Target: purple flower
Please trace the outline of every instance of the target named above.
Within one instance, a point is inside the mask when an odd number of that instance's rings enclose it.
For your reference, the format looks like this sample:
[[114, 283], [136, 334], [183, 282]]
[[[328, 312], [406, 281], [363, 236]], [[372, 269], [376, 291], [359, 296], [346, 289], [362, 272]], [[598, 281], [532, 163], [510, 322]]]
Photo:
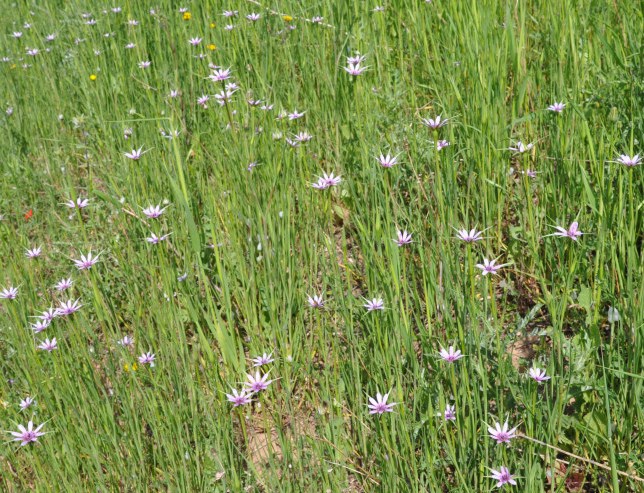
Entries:
[[14, 436], [13, 441], [21, 441], [21, 447], [33, 442], [37, 442], [39, 437], [45, 435], [45, 433], [39, 431], [45, 424], [41, 424], [34, 429], [33, 427], [34, 425], [32, 421], [29, 421], [27, 427], [22, 425], [18, 425], [19, 431], [15, 432], [9, 432]]
[[386, 168], [390, 168], [396, 165], [397, 163], [398, 156], [390, 156], [388, 153], [386, 156], [381, 154], [377, 159], [379, 164], [383, 167]]
[[80, 259], [76, 260], [77, 259], [72, 259], [79, 271], [80, 270], [85, 270], [89, 269], [98, 262], [98, 257], [101, 255], [92, 256], [91, 250], [86, 256], [82, 254]]
[[57, 344], [56, 338], [55, 337], [50, 340], [51, 339], [46, 339], [40, 343], [37, 347], [38, 347], [38, 349], [50, 352], [54, 350], [58, 349]]
[[325, 301], [323, 300], [322, 296], [316, 295], [312, 295], [314, 296], [308, 296], [307, 300], [310, 307], [315, 308], [323, 308], [324, 306]]
[[422, 118], [421, 121], [422, 124], [433, 130], [435, 130], [447, 124], [448, 120], [449, 119], [441, 120], [441, 116], [440, 115], [435, 118], [436, 119], [428, 118]]
[[498, 442], [496, 444], [505, 443], [510, 443], [511, 439], [516, 438], [516, 433], [517, 427], [509, 430], [507, 419], [502, 427], [498, 421], [493, 429], [493, 427], [488, 427], [489, 436]]
[[75, 202], [71, 199], [69, 199], [66, 203], [65, 201], [65, 205], [71, 209], [78, 207], [79, 209], [83, 209], [89, 205], [89, 200], [78, 197]]
[[41, 313], [43, 314], [38, 317], [38, 318], [48, 323], [52, 323], [51, 322], [54, 318], [58, 316], [56, 309], [52, 307], [47, 310]]
[[449, 346], [448, 351], [441, 347], [439, 354], [442, 359], [447, 362], [452, 363], [464, 357], [460, 350], [455, 350], [454, 346]]
[[528, 375], [538, 383], [542, 383], [550, 379], [551, 377], [546, 375], [546, 371], [545, 370], [534, 367], [529, 370]]
[[178, 97], [179, 93], [180, 92], [176, 89], [171, 89], [168, 95], [169, 98], [173, 98], [173, 99]]
[[146, 60], [138, 63], [138, 67], [141, 69], [145, 69], [149, 67], [151, 65], [151, 61], [147, 60]]
[[36, 334], [41, 332], [45, 330], [51, 323], [50, 321], [46, 320], [38, 320], [38, 321], [32, 324], [31, 323], [31, 328]]
[[515, 485], [517, 484], [513, 477], [510, 473], [507, 467], [501, 466], [498, 471], [493, 469], [490, 470], [492, 474], [491, 478], [497, 481], [496, 487], [499, 488], [506, 484]]
[[623, 154], [619, 156], [615, 162], [622, 164], [628, 167], [633, 167], [638, 165], [641, 161], [641, 157], [637, 154], [633, 156], [632, 157], [625, 154]]
[[75, 300], [69, 300], [66, 302], [61, 302], [57, 310], [58, 316], [67, 316], [79, 310], [83, 305], [79, 303], [80, 298]]
[[211, 81], [216, 82], [224, 81], [230, 79], [231, 75], [231, 71], [229, 67], [228, 69], [218, 69], [214, 70], [212, 74], [208, 77]]
[[124, 347], [133, 347], [134, 343], [134, 338], [128, 335], [125, 335], [122, 339], [118, 340], [117, 343], [118, 344]]
[[521, 153], [521, 154], [531, 150], [534, 146], [533, 142], [528, 144], [527, 145], [522, 143], [521, 141], [517, 141], [515, 147], [509, 147], [509, 150], [511, 150], [517, 153]]
[[444, 417], [445, 421], [456, 421], [455, 406], [453, 405], [446, 404], [445, 410], [442, 414], [443, 418]]
[[249, 21], [254, 22], [260, 19], [261, 15], [253, 12], [247, 15], [246, 16], [246, 17]]
[[359, 62], [358, 64], [350, 64], [347, 66], [342, 68], [346, 71], [346, 72], [355, 77], [360, 75], [366, 71], [369, 67], [365, 67], [361, 66], [360, 66]]
[[207, 103], [208, 102], [210, 98], [209, 95], [203, 95], [197, 99], [197, 104], [201, 106], [205, 109], [207, 109], [208, 108]]
[[141, 211], [150, 219], [155, 219], [161, 216], [167, 207], [161, 208], [160, 204], [155, 206], [151, 205]]
[[300, 132], [294, 136], [294, 141], [300, 143], [304, 143], [309, 141], [314, 137], [307, 132]]
[[312, 187], [318, 189], [323, 190], [328, 188], [334, 186], [338, 185], [341, 181], [341, 176], [334, 176], [334, 173], [332, 171], [329, 175], [324, 171], [323, 176], [319, 177], [317, 182], [311, 184]]
[[547, 109], [552, 112], [561, 113], [564, 109], [566, 105], [562, 102], [555, 102], [554, 104], [550, 105]]
[[148, 365], [152, 368], [154, 366], [155, 354], [151, 353], [152, 352], [148, 352], [146, 353], [142, 353], [138, 358], [139, 363], [143, 365]]
[[287, 115], [289, 120], [293, 120], [301, 118], [307, 112], [305, 111], [299, 113], [296, 108], [293, 112]]
[[164, 235], [158, 236], [154, 233], [151, 233], [151, 236], [146, 238], [146, 241], [152, 244], [157, 244], [162, 241], [164, 241], [173, 233], [169, 233]]
[[467, 243], [471, 243], [482, 240], [483, 231], [477, 231], [475, 227], [469, 231], [466, 229], [457, 230], [456, 238], [461, 240]]
[[436, 143], [436, 147], [437, 151], [441, 151], [444, 148], [450, 146], [450, 142], [446, 140], [440, 140]]
[[253, 401], [251, 399], [252, 394], [247, 393], [247, 389], [242, 389], [239, 393], [236, 389], [232, 389], [232, 394], [225, 394], [228, 400], [228, 401], [232, 403], [234, 407], [237, 407], [248, 404]]
[[142, 151], [143, 147], [144, 146], [141, 147], [133, 150], [129, 153], [124, 153], [125, 157], [126, 157], [132, 160], [139, 160], [142, 156], [143, 155], [151, 150], [151, 149], [145, 150], [147, 151]]
[[375, 397], [368, 397], [369, 404], [368, 405], [369, 410], [369, 414], [383, 414], [389, 412], [393, 412], [393, 407], [399, 403], [387, 403], [389, 392], [382, 395], [378, 392]]
[[399, 247], [409, 244], [413, 241], [412, 238], [411, 234], [406, 231], [399, 231], [401, 230], [397, 231], [397, 238], [392, 241], [396, 242]]
[[68, 279], [63, 279], [60, 281], [55, 285], [55, 289], [58, 291], [63, 291], [70, 288], [72, 286], [73, 282], [74, 281], [70, 278], [66, 278]]
[[503, 267], [504, 267], [510, 264], [504, 264], [496, 265], [496, 259], [490, 260], [483, 258], [483, 264], [476, 264], [476, 267], [482, 271], [482, 275], [485, 276], [489, 274], [496, 274]]
[[263, 355], [252, 359], [250, 360], [254, 363], [253, 365], [254, 367], [258, 367], [264, 365], [272, 363], [275, 360], [272, 358], [272, 354], [273, 353], [269, 354], [264, 353]]
[[177, 277], [177, 281], [180, 282], [182, 282], [186, 280], [188, 276], [188, 274], [187, 272], [183, 272], [185, 273], [181, 274]]
[[224, 10], [222, 14], [223, 16], [229, 18], [234, 17], [238, 15], [238, 11], [232, 11]]
[[195, 37], [188, 40], [189, 44], [193, 45], [191, 46], [196, 46], [200, 44], [203, 38]]
[[21, 411], [23, 411], [27, 409], [31, 406], [35, 404], [35, 400], [33, 399], [29, 396], [28, 396], [21, 400], [19, 404]]
[[42, 247], [39, 246], [31, 249], [27, 249], [24, 255], [28, 258], [36, 258], [40, 256], [41, 255]]
[[574, 221], [576, 222], [572, 222], [567, 230], [565, 228], [558, 226], [554, 226], [558, 231], [552, 234], [555, 236], [567, 237], [575, 241], [584, 234], [578, 228], [578, 222]]
[[1, 291], [0, 292], [0, 299], [15, 299], [17, 296], [18, 292], [18, 288], [11, 286], [9, 288], [5, 288]]
[[379, 310], [384, 310], [384, 303], [382, 299], [380, 298], [374, 298], [371, 300], [364, 300], [367, 302], [362, 306], [365, 308], [370, 312], [372, 311]]
[[243, 384], [248, 387], [251, 392], [256, 393], [265, 390], [273, 380], [268, 380], [269, 374], [260, 375], [259, 371], [256, 371], [255, 375], [247, 374], [248, 381]]

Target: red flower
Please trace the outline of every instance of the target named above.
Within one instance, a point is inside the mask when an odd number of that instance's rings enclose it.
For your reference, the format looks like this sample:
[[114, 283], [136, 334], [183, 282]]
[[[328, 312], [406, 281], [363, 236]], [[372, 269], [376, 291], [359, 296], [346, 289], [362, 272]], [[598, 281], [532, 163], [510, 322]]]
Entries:
[[33, 215], [33, 210], [31, 209], [25, 213], [24, 218], [28, 222]]

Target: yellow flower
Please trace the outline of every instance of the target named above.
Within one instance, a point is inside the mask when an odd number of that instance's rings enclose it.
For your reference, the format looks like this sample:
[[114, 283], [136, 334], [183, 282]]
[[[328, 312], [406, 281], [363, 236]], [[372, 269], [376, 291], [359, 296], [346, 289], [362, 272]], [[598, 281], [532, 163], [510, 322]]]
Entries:
[[183, 20], [187, 21], [191, 20], [191, 16], [192, 16], [190, 12], [187, 11], [183, 13]]
[[129, 372], [130, 370], [134, 372], [137, 371], [138, 367], [139, 366], [135, 363], [134, 362], [131, 366], [127, 363], [126, 362], [123, 366], [123, 368], [125, 372]]
[[210, 28], [212, 29], [216, 27], [216, 24], [213, 22], [212, 21], [209, 25]]
[[210, 51], [212, 51], [216, 50], [216, 45], [214, 44], [208, 44], [207, 47]]
[[14, 69], [18, 66], [16, 64], [12, 64], [10, 68], [13, 69]]
[[285, 22], [289, 22], [293, 21], [293, 17], [289, 15], [285, 15], [284, 14], [283, 19]]
[[125, 363], [127, 364], [124, 364], [123, 368], [125, 372], [129, 372], [130, 368], [129, 364]]
[[91, 74], [89, 77], [91, 81], [95, 81], [97, 79], [97, 75], [95, 74]]

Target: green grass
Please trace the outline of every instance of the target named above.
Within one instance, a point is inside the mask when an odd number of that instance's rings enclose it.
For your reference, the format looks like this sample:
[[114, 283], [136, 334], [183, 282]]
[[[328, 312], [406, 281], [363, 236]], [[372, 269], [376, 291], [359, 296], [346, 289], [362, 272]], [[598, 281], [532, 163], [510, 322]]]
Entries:
[[[193, 17], [184, 21], [175, 1], [125, 2], [117, 15], [93, 1], [44, 1], [4, 6], [0, 33], [0, 90], [0, 287], [20, 287], [16, 300], [0, 300], [0, 429], [13, 431], [31, 419], [49, 433], [23, 448], [7, 433], [0, 449], [0, 482], [4, 491], [480, 492], [495, 489], [489, 468], [509, 467], [521, 492], [638, 492], [644, 488], [643, 432], [644, 294], [642, 165], [629, 168], [613, 162], [619, 154], [644, 154], [644, 12], [640, 3], [626, 0], [534, 1], [390, 0], [379, 13], [370, 2], [313, 1], [234, 2], [240, 16], [230, 21], [220, 15], [229, 3], [186, 2]], [[241, 387], [254, 357], [272, 351], [271, 386], [246, 406], [233, 409], [224, 394]], [[223, 87], [208, 80], [210, 62], [230, 69], [240, 89], [223, 108], [211, 97], [206, 110], [196, 100]], [[34, 335], [29, 326], [42, 311], [70, 298], [81, 298], [83, 309]], [[506, 419], [523, 434], [506, 447], [487, 437], [487, 426]], [[368, 396], [391, 390], [395, 413], [368, 415]], [[354, 79], [342, 69], [355, 50], [367, 56], [368, 71]], [[454, 228], [487, 228], [484, 241], [468, 246], [454, 238]], [[341, 185], [322, 192], [309, 186], [323, 171], [342, 175]], [[585, 234], [577, 242], [547, 235], [575, 221]], [[475, 265], [485, 257], [508, 265], [495, 276], [481, 276]], [[102, 255], [90, 271], [77, 271], [72, 261], [91, 250]], [[452, 344], [466, 355], [453, 365], [441, 361], [437, 351]], [[545, 369], [553, 378], [541, 386], [526, 376], [532, 365]], [[314, 135], [311, 141], [293, 149], [284, 140], [303, 130]], [[439, 114], [451, 121], [434, 133], [419, 122]], [[387, 170], [376, 163], [379, 153], [399, 154], [399, 164]], [[414, 243], [400, 248], [392, 240], [399, 228], [412, 232]], [[160, 219], [147, 219], [140, 208], [168, 202]], [[382, 297], [386, 310], [366, 313], [363, 298]], [[533, 151], [516, 156], [507, 148], [518, 141], [536, 143]], [[155, 367], [131, 366], [147, 350], [157, 354]], [[315, 293], [327, 300], [324, 310], [309, 309], [306, 297]], [[89, 207], [79, 212], [62, 204], [78, 197], [89, 198]], [[52, 286], [68, 275], [75, 279], [72, 290], [60, 294]], [[50, 353], [36, 349], [43, 338], [57, 337], [58, 349]], [[280, 111], [307, 110], [301, 120], [276, 119]], [[157, 246], [144, 241], [151, 232], [173, 234]], [[124, 153], [140, 147], [150, 150], [137, 162], [125, 158]], [[247, 105], [250, 97], [274, 104], [272, 112]], [[448, 404], [456, 406], [456, 420], [448, 423], [440, 415]], [[567, 103], [561, 115], [545, 110], [554, 100]], [[25, 258], [25, 248], [43, 246], [40, 259]], [[126, 334], [136, 338], [131, 350], [115, 343]], [[29, 394], [37, 403], [22, 412], [17, 403]], [[180, 130], [179, 138], [165, 140], [158, 130]], [[608, 307], [618, 308], [620, 321], [608, 323]], [[263, 16], [254, 25], [243, 17], [254, 10]], [[438, 153], [433, 143], [440, 138], [452, 144]], [[91, 12], [98, 24], [86, 26], [83, 12]], [[322, 15], [325, 26], [304, 21]], [[519, 170], [537, 170], [533, 180]], [[198, 48], [187, 41], [202, 36]]]

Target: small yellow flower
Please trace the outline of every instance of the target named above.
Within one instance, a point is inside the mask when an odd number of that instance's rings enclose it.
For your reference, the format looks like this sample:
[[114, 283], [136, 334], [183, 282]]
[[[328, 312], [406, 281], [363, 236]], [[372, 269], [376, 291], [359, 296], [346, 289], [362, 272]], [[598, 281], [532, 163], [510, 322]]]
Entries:
[[12, 64], [10, 68], [13, 69], [14, 69], [18, 66], [16, 64]]
[[138, 367], [139, 366], [135, 363], [133, 363], [131, 369], [132, 367], [132, 371], [137, 371]]
[[293, 21], [293, 17], [289, 15], [285, 15], [284, 14], [283, 19], [285, 22], [289, 22]]
[[125, 363], [123, 367], [123, 368], [125, 372], [129, 372], [130, 368], [129, 364]]
[[95, 81], [97, 79], [97, 75], [95, 74], [91, 74], [89, 77], [89, 78], [91, 81]]
[[210, 28], [213, 29], [217, 26], [216, 25], [214, 22], [211, 22], [209, 25]]
[[207, 47], [208, 50], [212, 51], [216, 50], [216, 45], [214, 44], [208, 44]]
[[187, 21], [191, 20], [192, 14], [189, 12], [187, 11], [183, 13], [183, 20]]

